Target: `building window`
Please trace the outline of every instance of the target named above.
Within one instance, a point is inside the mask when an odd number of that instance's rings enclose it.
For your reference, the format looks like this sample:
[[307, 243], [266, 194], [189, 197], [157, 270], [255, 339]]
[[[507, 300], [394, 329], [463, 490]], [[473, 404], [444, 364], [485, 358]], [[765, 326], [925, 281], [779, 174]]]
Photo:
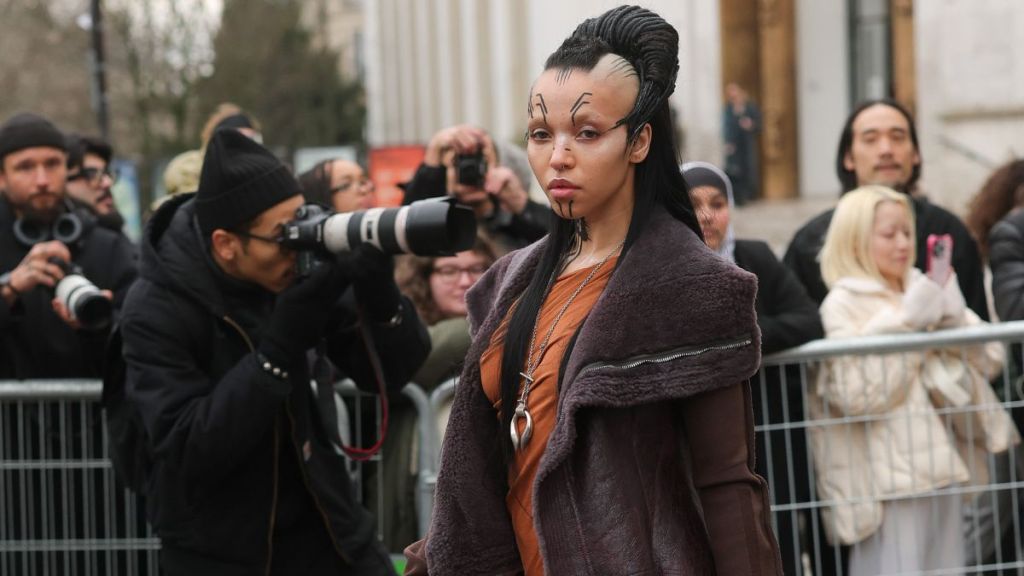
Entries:
[[891, 19], [889, 0], [849, 0], [850, 26], [850, 52], [851, 94], [852, 102], [889, 97], [892, 95]]

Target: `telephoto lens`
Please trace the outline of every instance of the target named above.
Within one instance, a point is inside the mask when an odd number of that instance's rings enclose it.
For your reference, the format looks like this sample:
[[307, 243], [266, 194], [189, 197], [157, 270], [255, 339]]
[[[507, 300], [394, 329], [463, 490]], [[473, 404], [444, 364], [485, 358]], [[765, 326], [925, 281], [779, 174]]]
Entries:
[[340, 253], [353, 250], [362, 244], [371, 244], [387, 254], [408, 253], [425, 256], [443, 256], [470, 249], [475, 241], [476, 223], [472, 208], [456, 204], [454, 197], [425, 199], [399, 208], [380, 208], [336, 214], [316, 204], [308, 204], [297, 209], [294, 221], [285, 224], [281, 242], [283, 246], [298, 252], [299, 272], [306, 273], [317, 256]]
[[103, 294], [101, 290], [83, 275], [80, 268], [55, 257], [48, 260], [62, 269], [66, 275], [57, 284], [54, 289], [55, 296], [69, 312], [73, 319], [77, 320], [83, 329], [94, 330], [99, 330], [107, 327], [111, 324], [113, 313], [112, 301]]

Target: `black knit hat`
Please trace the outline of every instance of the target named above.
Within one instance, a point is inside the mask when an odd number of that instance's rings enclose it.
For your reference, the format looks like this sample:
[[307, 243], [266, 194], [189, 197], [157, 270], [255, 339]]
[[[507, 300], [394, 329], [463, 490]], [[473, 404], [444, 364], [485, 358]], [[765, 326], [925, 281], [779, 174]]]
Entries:
[[299, 185], [287, 168], [267, 149], [235, 129], [221, 129], [216, 131], [208, 144], [202, 167], [196, 200], [196, 213], [201, 232], [208, 237], [216, 229], [230, 229], [255, 218], [261, 213], [285, 200], [301, 194]]
[[8, 154], [32, 147], [52, 147], [66, 152], [65, 137], [57, 127], [44, 117], [31, 113], [23, 112], [14, 115], [0, 126], [0, 164]]

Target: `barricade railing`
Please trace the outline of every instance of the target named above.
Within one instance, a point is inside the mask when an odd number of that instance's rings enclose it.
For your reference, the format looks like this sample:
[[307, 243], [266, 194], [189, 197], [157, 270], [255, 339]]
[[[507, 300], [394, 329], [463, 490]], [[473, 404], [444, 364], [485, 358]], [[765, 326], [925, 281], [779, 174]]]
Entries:
[[[39, 574], [105, 575], [158, 575], [159, 539], [146, 522], [144, 500], [124, 487], [116, 478], [108, 452], [108, 434], [100, 403], [102, 382], [88, 379], [0, 381], [0, 576], [31, 576]], [[429, 524], [433, 480], [436, 428], [427, 394], [415, 384], [408, 384], [401, 393], [415, 407], [418, 417], [416, 516], [417, 533], [424, 535]], [[339, 421], [339, 435], [346, 443], [361, 447], [376, 440], [367, 436], [379, 429], [381, 415], [376, 395], [358, 390], [349, 379], [335, 384]], [[384, 510], [399, 503], [387, 502], [381, 474], [375, 474], [375, 502], [365, 500], [363, 463], [352, 463], [349, 469], [355, 498], [365, 503], [378, 518], [378, 534], [384, 533]], [[368, 461], [380, 465], [383, 452]]]
[[1005, 446], [1016, 433], [1010, 417], [1020, 422], [1024, 406], [1021, 374], [1024, 321], [927, 332], [817, 341], [763, 358], [761, 369], [751, 382], [755, 405], [758, 470], [769, 482], [773, 519], [787, 574], [883, 573], [882, 565], [896, 565], [889, 573], [940, 574], [1024, 574], [1022, 510], [1024, 479], [1020, 444]]
[[101, 382], [90, 380], [51, 380], [43, 381], [0, 381], [0, 576], [48, 574], [88, 575], [157, 575], [159, 541], [146, 524], [143, 500], [123, 487], [115, 477], [107, 450], [107, 432], [100, 407]]

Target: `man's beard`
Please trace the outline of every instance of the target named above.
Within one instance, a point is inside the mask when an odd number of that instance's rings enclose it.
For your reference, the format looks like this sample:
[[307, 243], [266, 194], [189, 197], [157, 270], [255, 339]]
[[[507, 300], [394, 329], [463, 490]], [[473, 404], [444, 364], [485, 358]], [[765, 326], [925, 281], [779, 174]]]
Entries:
[[21, 217], [29, 221], [45, 224], [53, 222], [65, 209], [64, 203], [60, 201], [58, 195], [46, 193], [59, 199], [52, 206], [45, 208], [37, 208], [34, 204], [31, 199], [23, 204], [14, 206], [17, 211], [21, 213]]

